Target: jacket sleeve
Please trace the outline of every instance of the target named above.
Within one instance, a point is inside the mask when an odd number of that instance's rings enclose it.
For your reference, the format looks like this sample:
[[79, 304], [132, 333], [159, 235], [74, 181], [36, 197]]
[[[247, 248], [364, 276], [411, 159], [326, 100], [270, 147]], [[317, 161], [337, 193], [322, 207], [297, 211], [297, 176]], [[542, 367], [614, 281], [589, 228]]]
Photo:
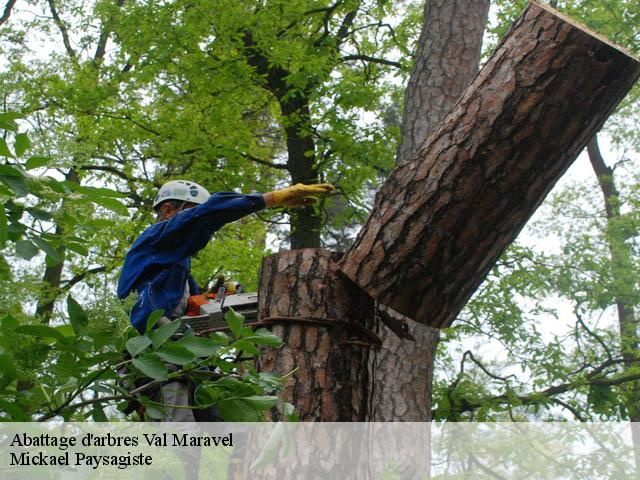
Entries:
[[265, 207], [263, 196], [259, 194], [244, 195], [231, 192], [222, 192], [211, 195], [206, 202], [193, 208], [182, 211], [168, 220], [159, 223], [148, 246], [159, 256], [168, 252], [172, 262], [190, 257], [206, 246], [213, 233], [226, 224], [241, 218]]

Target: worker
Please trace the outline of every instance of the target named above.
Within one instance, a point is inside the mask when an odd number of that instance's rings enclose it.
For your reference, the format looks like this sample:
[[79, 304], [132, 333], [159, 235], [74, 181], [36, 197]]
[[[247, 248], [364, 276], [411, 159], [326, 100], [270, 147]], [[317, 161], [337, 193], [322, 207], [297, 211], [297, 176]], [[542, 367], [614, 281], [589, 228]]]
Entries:
[[[306, 185], [300, 184], [263, 194], [250, 194], [246, 195], [229, 192], [210, 194], [203, 186], [191, 181], [176, 180], [163, 184], [153, 202], [153, 208], [157, 216], [156, 222], [140, 235], [127, 254], [118, 284], [117, 294], [122, 300], [135, 290], [138, 296], [130, 315], [132, 325], [141, 333], [145, 332], [147, 319], [153, 311], [160, 309], [164, 312], [158, 324], [166, 323], [185, 314], [189, 296], [199, 294], [199, 288], [190, 273], [190, 257], [205, 247], [211, 238], [212, 234], [226, 224], [264, 208], [279, 207], [301, 207], [313, 204], [316, 196], [326, 195], [333, 190], [333, 186], [326, 184]], [[172, 382], [164, 385], [156, 398], [161, 403], [180, 406], [188, 405], [191, 394], [185, 387], [184, 382]], [[168, 421], [190, 422], [195, 420], [192, 410], [187, 408], [168, 408]]]

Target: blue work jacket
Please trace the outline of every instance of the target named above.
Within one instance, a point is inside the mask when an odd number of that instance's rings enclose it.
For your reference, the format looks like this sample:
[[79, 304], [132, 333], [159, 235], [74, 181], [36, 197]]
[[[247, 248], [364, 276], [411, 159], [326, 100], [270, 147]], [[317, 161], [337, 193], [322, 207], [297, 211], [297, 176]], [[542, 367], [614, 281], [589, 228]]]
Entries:
[[117, 294], [122, 300], [135, 290], [139, 294], [130, 316], [132, 325], [143, 334], [145, 330], [148, 316], [157, 309], [163, 309], [165, 317], [174, 318], [174, 311], [185, 294], [185, 287], [188, 281], [191, 294], [199, 293], [198, 287], [190, 273], [190, 257], [206, 246], [214, 232], [226, 224], [266, 207], [261, 194], [244, 195], [231, 192], [221, 192], [211, 195], [206, 202], [193, 208], [185, 210], [167, 220], [156, 223], [145, 230], [137, 239], [127, 254], [118, 284]]

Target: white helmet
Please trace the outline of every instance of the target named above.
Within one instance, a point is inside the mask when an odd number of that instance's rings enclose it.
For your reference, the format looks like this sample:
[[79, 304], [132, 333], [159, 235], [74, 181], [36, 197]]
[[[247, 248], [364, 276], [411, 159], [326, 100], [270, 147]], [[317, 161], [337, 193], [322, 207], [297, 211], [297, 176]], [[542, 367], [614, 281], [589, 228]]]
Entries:
[[166, 200], [175, 200], [200, 204], [204, 203], [210, 196], [209, 192], [203, 187], [195, 182], [179, 180], [174, 180], [166, 183], [161, 187], [153, 202], [153, 209]]

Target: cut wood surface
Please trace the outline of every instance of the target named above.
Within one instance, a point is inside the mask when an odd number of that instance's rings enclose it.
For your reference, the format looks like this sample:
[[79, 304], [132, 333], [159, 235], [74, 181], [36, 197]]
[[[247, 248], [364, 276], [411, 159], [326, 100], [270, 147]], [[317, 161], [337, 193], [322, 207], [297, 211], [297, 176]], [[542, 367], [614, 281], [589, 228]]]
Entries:
[[257, 369], [285, 375], [295, 371], [289, 378], [283, 398], [287, 402], [295, 401], [296, 410], [303, 421], [363, 421], [368, 419], [370, 383], [366, 368], [370, 353], [378, 346], [375, 335], [368, 333], [375, 319], [374, 301], [339, 272], [337, 261], [341, 254], [319, 249], [302, 249], [277, 253], [263, 259], [259, 290], [259, 321], [273, 325], [272, 331], [283, 339], [284, 345], [281, 349], [266, 348], [258, 359]]
[[438, 129], [408, 161], [394, 169], [378, 193], [372, 213], [340, 265], [344, 273], [374, 298], [417, 321], [436, 327], [445, 327], [451, 323], [507, 246], [511, 243], [549, 191], [635, 82], [640, 74], [640, 62], [548, 8], [534, 3], [528, 7]]

